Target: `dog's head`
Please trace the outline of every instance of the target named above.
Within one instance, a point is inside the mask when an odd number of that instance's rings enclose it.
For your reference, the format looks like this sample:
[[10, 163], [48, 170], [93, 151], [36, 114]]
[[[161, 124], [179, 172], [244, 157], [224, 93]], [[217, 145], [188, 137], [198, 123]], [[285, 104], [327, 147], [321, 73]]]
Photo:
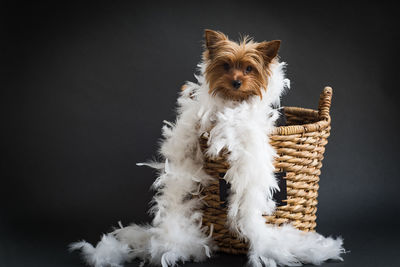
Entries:
[[205, 30], [205, 50], [203, 54], [203, 59], [206, 65], [205, 73], [205, 77], [210, 87], [209, 93], [213, 95], [219, 95], [223, 98], [238, 101], [245, 100], [254, 95], [262, 97], [262, 90], [266, 90], [267, 86], [269, 71], [269, 65], [277, 55], [280, 44], [279, 40], [258, 43], [245, 36], [239, 43], [229, 40], [227, 36], [220, 32], [209, 30]]

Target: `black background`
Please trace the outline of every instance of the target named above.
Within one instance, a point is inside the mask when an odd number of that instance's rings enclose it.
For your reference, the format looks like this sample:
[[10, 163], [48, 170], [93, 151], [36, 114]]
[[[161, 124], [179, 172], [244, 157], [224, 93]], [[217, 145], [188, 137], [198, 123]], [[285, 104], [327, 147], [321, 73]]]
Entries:
[[[283, 99], [283, 105], [317, 108], [319, 94], [325, 85], [333, 86], [332, 128], [322, 170], [319, 195], [318, 231], [326, 235], [343, 235], [348, 253], [343, 263], [328, 263], [323, 266], [398, 266], [399, 211], [398, 136], [398, 110], [399, 92], [398, 83], [399, 37], [395, 6], [332, 1], [323, 3], [301, 1], [284, 3], [261, 1], [222, 2], [212, 1], [149, 3], [108, 1], [79, 3], [53, 1], [45, 3], [2, 2], [1, 7], [1, 161], [0, 266], [83, 266], [77, 254], [69, 254], [66, 249], [68, 243], [82, 239], [94, 242], [120, 220], [125, 224], [151, 221], [146, 212], [153, 193], [148, 190], [155, 176], [151, 170], [134, 165], [156, 155], [163, 119], [173, 120], [175, 103], [180, 86], [187, 80], [194, 80], [193, 74], [201, 58], [203, 29], [208, 28], [222, 31], [237, 40], [240, 32], [254, 37], [258, 40], [282, 39], [280, 54], [282, 60], [288, 62], [288, 76], [292, 82], [292, 88]], [[219, 255], [202, 264], [189, 263], [184, 266], [242, 266], [247, 259], [243, 256]]]

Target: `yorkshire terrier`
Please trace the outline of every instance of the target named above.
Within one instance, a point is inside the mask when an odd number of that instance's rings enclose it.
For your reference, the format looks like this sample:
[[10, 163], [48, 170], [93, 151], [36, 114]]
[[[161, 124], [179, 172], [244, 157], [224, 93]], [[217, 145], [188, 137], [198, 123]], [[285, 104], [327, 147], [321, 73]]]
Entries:
[[276, 40], [268, 42], [256, 43], [245, 37], [240, 44], [229, 40], [224, 34], [210, 30], [205, 30], [206, 48], [203, 54], [203, 58], [206, 63], [205, 76], [206, 80], [209, 84], [209, 93], [213, 95], [218, 94], [228, 100], [240, 101], [245, 100], [254, 95], [262, 98], [262, 91], [267, 89], [269, 70], [270, 63], [276, 58], [280, 45], [280, 41]]
[[276, 154], [269, 142], [268, 135], [274, 127], [275, 120], [280, 116], [277, 110], [282, 92], [289, 86], [289, 82], [284, 76], [285, 63], [280, 62], [277, 55], [280, 45], [278, 40], [258, 43], [247, 37], [237, 43], [228, 39], [223, 33], [205, 29], [205, 48], [197, 77], [198, 83], [185, 83], [178, 99], [177, 119], [175, 123], [167, 122], [163, 129], [164, 140], [159, 151], [164, 162], [160, 163], [153, 162], [144, 164], [159, 170], [159, 175], [152, 186], [157, 192], [154, 197], [151, 212], [154, 218], [150, 225], [131, 225], [117, 229], [103, 237], [96, 247], [84, 241], [71, 244], [70, 249], [81, 249], [88, 264], [96, 266], [119, 266], [122, 262], [137, 258], [149, 263], [165, 267], [189, 260], [202, 261], [218, 250], [212, 239], [212, 230], [202, 225], [202, 211], [201, 188], [207, 186], [213, 178], [206, 174], [203, 169], [203, 153], [200, 148], [198, 140], [201, 135], [208, 133], [208, 148], [205, 153], [209, 156], [218, 156], [223, 151], [227, 151], [227, 161], [230, 166], [224, 178], [231, 185], [228, 200], [227, 227], [248, 243], [248, 254], [249, 264], [255, 267], [285, 265], [293, 266], [305, 263], [320, 264], [329, 259], [342, 260], [340, 254], [344, 252], [341, 238], [334, 239], [314, 233], [305, 233], [296, 229], [289, 224], [278, 227], [265, 223], [262, 215], [274, 213], [276, 204], [271, 195], [279, 188], [274, 175], [273, 160]]

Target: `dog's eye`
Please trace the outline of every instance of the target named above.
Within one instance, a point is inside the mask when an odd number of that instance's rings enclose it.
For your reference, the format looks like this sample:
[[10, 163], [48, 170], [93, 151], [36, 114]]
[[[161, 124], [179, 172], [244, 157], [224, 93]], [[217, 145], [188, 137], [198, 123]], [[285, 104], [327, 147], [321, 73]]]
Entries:
[[251, 66], [247, 66], [246, 71], [248, 73], [252, 71], [252, 67]]
[[226, 71], [228, 71], [230, 69], [230, 65], [228, 63], [224, 63], [223, 66]]

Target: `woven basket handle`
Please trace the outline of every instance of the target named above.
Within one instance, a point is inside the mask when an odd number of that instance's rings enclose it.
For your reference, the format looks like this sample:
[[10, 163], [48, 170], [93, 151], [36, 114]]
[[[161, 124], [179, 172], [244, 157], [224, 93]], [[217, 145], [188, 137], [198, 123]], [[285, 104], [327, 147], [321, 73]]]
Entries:
[[332, 97], [332, 88], [327, 86], [328, 87], [325, 87], [323, 91], [320, 95], [319, 103], [318, 107], [319, 119], [322, 120], [330, 121], [331, 120], [329, 112], [330, 112], [331, 101]]

